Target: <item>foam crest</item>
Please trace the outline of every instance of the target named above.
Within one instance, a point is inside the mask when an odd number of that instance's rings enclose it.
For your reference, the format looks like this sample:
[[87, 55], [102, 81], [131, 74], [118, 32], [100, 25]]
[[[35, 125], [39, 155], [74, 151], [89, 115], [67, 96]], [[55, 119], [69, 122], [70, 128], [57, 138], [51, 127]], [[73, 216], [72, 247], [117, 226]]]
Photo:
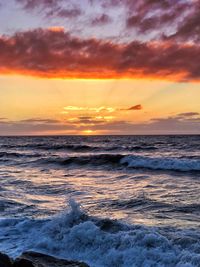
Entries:
[[183, 266], [198, 266], [200, 258], [199, 254], [200, 248], [200, 233], [190, 230], [166, 229], [168, 230], [148, 227], [137, 225], [128, 225], [118, 221], [107, 219], [102, 219], [89, 216], [74, 201], [70, 201], [70, 209], [56, 216], [50, 218], [37, 220], [26, 219], [22, 220], [4, 220], [0, 222], [0, 237], [1, 241], [0, 246], [0, 250], [7, 252], [12, 256], [17, 256], [22, 252], [28, 250], [33, 250], [65, 258], [85, 261], [92, 267], [104, 267], [117, 266], [121, 267], [134, 266], [174, 266], [178, 267]]
[[155, 157], [137, 156], [129, 155], [131, 156], [126, 156], [121, 159], [121, 164], [124, 164], [131, 168], [145, 168], [155, 170], [169, 170], [185, 172], [188, 171], [200, 171], [200, 160], [189, 159], [185, 158], [175, 158], [159, 157]]

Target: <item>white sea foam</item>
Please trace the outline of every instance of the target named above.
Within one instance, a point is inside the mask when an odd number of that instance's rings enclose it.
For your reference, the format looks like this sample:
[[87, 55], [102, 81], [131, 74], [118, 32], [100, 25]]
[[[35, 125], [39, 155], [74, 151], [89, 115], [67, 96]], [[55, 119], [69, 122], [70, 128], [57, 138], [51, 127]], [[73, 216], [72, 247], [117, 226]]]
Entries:
[[200, 160], [189, 159], [179, 158], [156, 157], [137, 156], [129, 155], [131, 156], [126, 156], [121, 159], [121, 164], [127, 164], [128, 167], [133, 168], [146, 168], [154, 170], [163, 170], [184, 171], [200, 171]]
[[18, 256], [21, 252], [28, 250], [33, 250], [61, 257], [85, 261], [92, 267], [122, 267], [139, 266], [144, 267], [155, 266], [184, 267], [199, 266], [200, 258], [200, 232], [189, 230], [182, 230], [174, 229], [172, 234], [168, 233], [164, 230], [148, 227], [136, 225], [127, 225], [117, 221], [105, 220], [87, 216], [76, 203], [71, 202], [71, 209], [57, 216], [50, 219], [33, 220], [27, 219], [22, 220], [12, 219], [5, 219], [0, 221], [0, 250], [8, 253], [14, 257]]

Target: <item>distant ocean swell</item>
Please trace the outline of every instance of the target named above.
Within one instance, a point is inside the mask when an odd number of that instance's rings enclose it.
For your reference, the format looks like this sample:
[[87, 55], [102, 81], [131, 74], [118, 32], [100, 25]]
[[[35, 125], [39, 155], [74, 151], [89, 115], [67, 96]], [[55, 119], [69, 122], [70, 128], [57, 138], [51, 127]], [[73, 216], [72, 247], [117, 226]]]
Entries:
[[34, 250], [65, 258], [77, 259], [85, 261], [92, 267], [107, 267], [116, 266], [120, 267], [135, 266], [151, 266], [180, 267], [199, 266], [200, 258], [200, 232], [191, 230], [182, 230], [174, 228], [163, 228], [147, 227], [139, 225], [129, 225], [116, 220], [95, 218], [87, 215], [74, 201], [70, 202], [71, 207], [70, 211], [66, 211], [59, 215], [50, 218], [42, 219], [0, 219], [0, 231], [1, 235], [0, 250], [6, 252], [11, 256], [15, 257], [25, 250]]
[[[0, 153], [0, 162], [7, 160], [10, 158], [13, 160], [14, 158], [18, 159], [27, 157], [26, 162], [28, 164], [38, 165], [39, 166], [47, 164], [57, 165], [62, 167], [66, 166], [75, 165], [82, 166], [87, 165], [100, 167], [106, 165], [114, 167], [125, 167], [135, 169], [139, 169], [160, 170], [167, 171], [190, 172], [200, 172], [200, 161], [199, 157], [164, 157], [142, 156], [136, 155], [114, 154], [80, 154], [76, 156], [72, 155], [62, 156], [51, 155], [48, 157], [38, 154], [27, 154], [27, 155], [19, 153]], [[25, 162], [23, 161], [22, 164]]]
[[38, 143], [32, 144], [23, 144], [17, 145], [11, 144], [1, 145], [2, 148], [13, 149], [17, 148], [18, 149], [32, 149], [36, 150], [53, 151], [60, 150], [64, 151], [81, 152], [89, 152], [108, 151], [123, 150], [123, 151], [127, 150], [128, 151], [134, 151], [145, 150], [149, 151], [150, 150], [154, 150], [159, 149], [155, 146], [147, 144], [135, 145], [132, 146], [130, 145], [117, 146], [112, 144], [108, 146], [108, 145], [91, 145], [82, 144], [84, 145], [78, 144], [46, 144]]

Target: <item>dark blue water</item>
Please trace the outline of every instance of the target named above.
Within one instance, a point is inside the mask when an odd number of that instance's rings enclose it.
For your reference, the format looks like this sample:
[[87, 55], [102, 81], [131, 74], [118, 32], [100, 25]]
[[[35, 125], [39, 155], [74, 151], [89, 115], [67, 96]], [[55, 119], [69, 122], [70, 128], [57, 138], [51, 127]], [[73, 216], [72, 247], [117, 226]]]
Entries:
[[25, 250], [35, 250], [66, 258], [86, 260], [91, 266], [182, 266], [200, 266], [200, 136], [69, 136], [67, 137], [0, 137], [0, 250], [6, 252], [15, 257]]

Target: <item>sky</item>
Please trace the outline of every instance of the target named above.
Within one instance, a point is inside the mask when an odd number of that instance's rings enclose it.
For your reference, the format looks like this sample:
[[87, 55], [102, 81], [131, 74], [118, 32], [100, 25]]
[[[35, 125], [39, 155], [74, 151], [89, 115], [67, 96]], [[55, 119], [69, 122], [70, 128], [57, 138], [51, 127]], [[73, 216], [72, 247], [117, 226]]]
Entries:
[[80, 135], [121, 134], [200, 134], [200, 0], [46, 0], [0, 0], [0, 135]]

